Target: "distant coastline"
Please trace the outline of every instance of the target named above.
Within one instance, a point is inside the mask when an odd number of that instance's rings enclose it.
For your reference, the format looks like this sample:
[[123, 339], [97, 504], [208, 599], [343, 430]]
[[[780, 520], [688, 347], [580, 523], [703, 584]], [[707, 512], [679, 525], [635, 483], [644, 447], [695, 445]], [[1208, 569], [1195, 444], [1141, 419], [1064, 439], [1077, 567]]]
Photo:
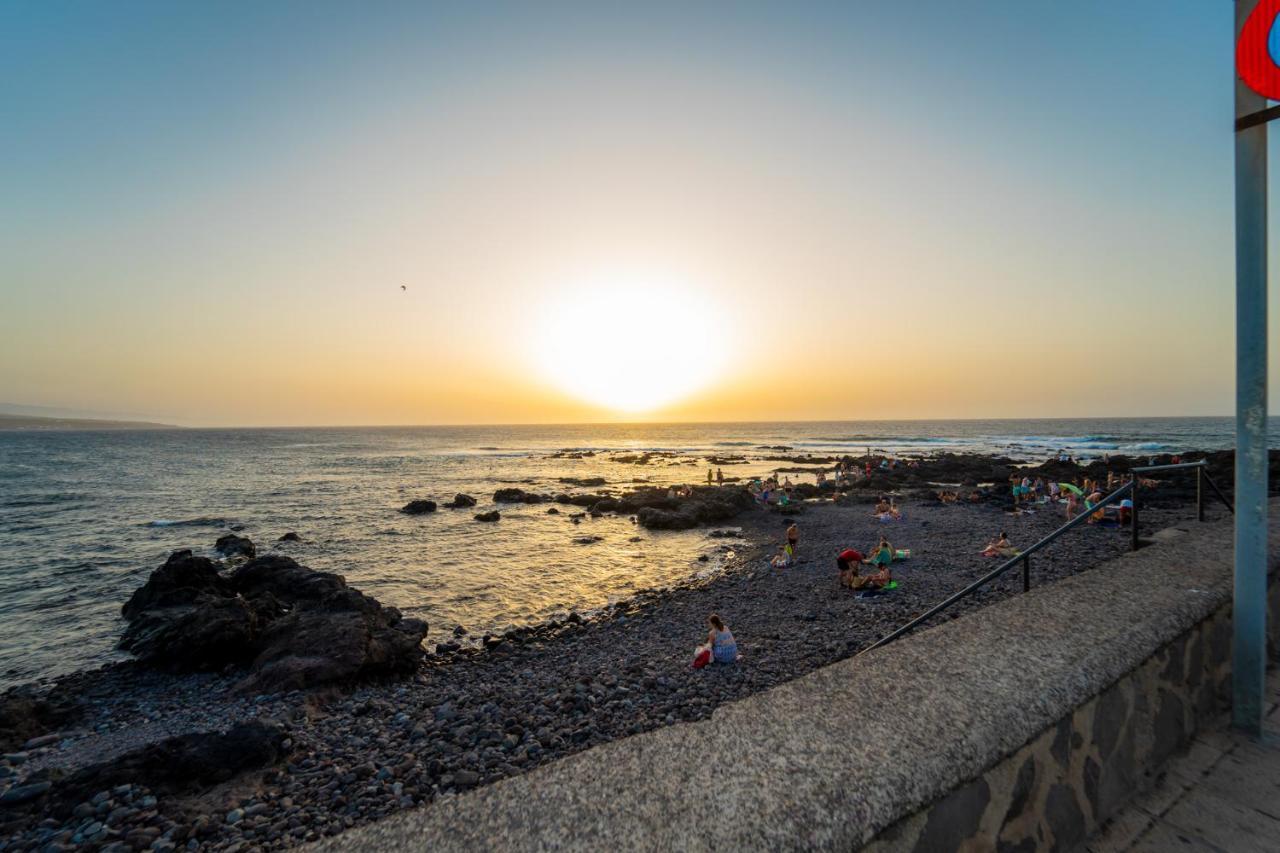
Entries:
[[175, 425], [151, 422], [139, 421], [58, 417], [46, 417], [0, 413], [0, 430], [143, 430], [182, 429]]

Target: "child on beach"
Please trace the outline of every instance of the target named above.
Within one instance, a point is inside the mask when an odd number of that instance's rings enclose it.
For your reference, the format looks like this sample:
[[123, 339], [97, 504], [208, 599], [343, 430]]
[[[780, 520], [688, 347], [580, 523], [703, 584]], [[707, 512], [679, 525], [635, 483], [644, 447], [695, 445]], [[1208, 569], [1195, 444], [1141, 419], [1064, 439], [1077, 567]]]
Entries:
[[786, 533], [786, 552], [789, 558], [794, 560], [799, 538], [798, 526], [796, 522], [792, 521], [787, 528]]

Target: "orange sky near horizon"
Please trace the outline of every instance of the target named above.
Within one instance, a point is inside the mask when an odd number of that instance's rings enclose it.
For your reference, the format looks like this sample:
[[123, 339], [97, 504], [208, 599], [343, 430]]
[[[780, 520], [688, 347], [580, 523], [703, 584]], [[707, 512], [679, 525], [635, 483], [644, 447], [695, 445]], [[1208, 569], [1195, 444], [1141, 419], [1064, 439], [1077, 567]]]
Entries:
[[306, 20], [286, 8], [81, 8], [58, 15], [32, 7], [0, 27], [0, 107], [14, 124], [0, 141], [0, 401], [116, 413], [184, 425], [335, 425], [1218, 415], [1234, 410], [1230, 16], [1187, 11], [1160, 16], [1099, 2], [1089, 12], [1032, 3], [1018, 13], [939, 2], [923, 16], [898, 7], [768, 6], [729, 19], [708, 9], [507, 9], [503, 16], [433, 6], [363, 14], [351, 7]]

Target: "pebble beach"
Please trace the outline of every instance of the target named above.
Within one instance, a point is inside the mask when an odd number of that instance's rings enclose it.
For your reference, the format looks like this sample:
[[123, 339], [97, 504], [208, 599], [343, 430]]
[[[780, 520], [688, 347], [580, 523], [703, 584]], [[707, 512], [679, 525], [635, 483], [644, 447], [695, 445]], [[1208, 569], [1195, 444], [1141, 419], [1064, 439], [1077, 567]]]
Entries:
[[[502, 779], [594, 745], [658, 727], [707, 718], [720, 706], [852, 655], [991, 569], [996, 561], [978, 555], [984, 544], [1003, 530], [1015, 545], [1028, 545], [1063, 524], [1062, 508], [1046, 504], [1012, 516], [1003, 502], [964, 504], [906, 501], [899, 522], [877, 520], [865, 496], [807, 501], [795, 516], [757, 508], [710, 532], [729, 556], [715, 575], [632, 596], [586, 617], [578, 613], [485, 639], [451, 636], [447, 626], [431, 631], [444, 653], [426, 655], [417, 671], [405, 678], [273, 694], [241, 695], [236, 672], [172, 675], [125, 663], [64, 677], [35, 691], [77, 709], [60, 730], [28, 741], [0, 759], [0, 783], [9, 787], [0, 803], [0, 850], [108, 849], [203, 850], [280, 849], [309, 841]], [[280, 758], [215, 784], [153, 789], [142, 777], [93, 792], [82, 786], [71, 800], [59, 795], [58, 780], [179, 734], [223, 732], [237, 721], [267, 722], [280, 736]], [[1033, 585], [1095, 568], [1130, 547], [1127, 530], [1086, 527], [1063, 538], [1033, 559]], [[860, 597], [838, 585], [834, 555], [848, 546], [867, 552], [882, 534], [912, 556], [893, 567], [898, 589], [876, 597]], [[712, 612], [720, 614], [737, 638], [741, 661], [694, 671], [689, 664]], [[1193, 520], [1183, 495], [1146, 507], [1144, 530]], [[1012, 573], [941, 616], [949, 619], [1021, 589], [1021, 575]], [[781, 570], [769, 566], [791, 520], [801, 531], [797, 562]]]

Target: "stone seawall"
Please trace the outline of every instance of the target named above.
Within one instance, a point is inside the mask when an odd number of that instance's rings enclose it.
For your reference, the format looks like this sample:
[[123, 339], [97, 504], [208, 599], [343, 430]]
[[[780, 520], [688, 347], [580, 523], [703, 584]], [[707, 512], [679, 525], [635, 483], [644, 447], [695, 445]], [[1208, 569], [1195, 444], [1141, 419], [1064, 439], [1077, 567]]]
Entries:
[[[1194, 733], [1230, 707], [1232, 622], [1230, 605], [1226, 605], [1156, 652], [1141, 665], [974, 780], [885, 830], [865, 849], [870, 852], [982, 850], [1017, 851], [1071, 850], [1099, 831], [1135, 794], [1149, 787], [1169, 759], [1188, 745]], [[1280, 660], [1280, 584], [1273, 576], [1269, 591], [1269, 654], [1273, 661]]]
[[[946, 850], [1070, 850], [1144, 786], [1228, 696], [1231, 580], [1231, 523], [1185, 524], [1188, 531], [1077, 576], [998, 602], [863, 656], [839, 662], [771, 690], [722, 707], [706, 722], [676, 725], [606, 744], [512, 779], [347, 833], [320, 845], [324, 850], [661, 850]], [[1270, 599], [1272, 654], [1277, 650], [1280, 591], [1273, 585]], [[1272, 570], [1280, 534], [1272, 532]]]

